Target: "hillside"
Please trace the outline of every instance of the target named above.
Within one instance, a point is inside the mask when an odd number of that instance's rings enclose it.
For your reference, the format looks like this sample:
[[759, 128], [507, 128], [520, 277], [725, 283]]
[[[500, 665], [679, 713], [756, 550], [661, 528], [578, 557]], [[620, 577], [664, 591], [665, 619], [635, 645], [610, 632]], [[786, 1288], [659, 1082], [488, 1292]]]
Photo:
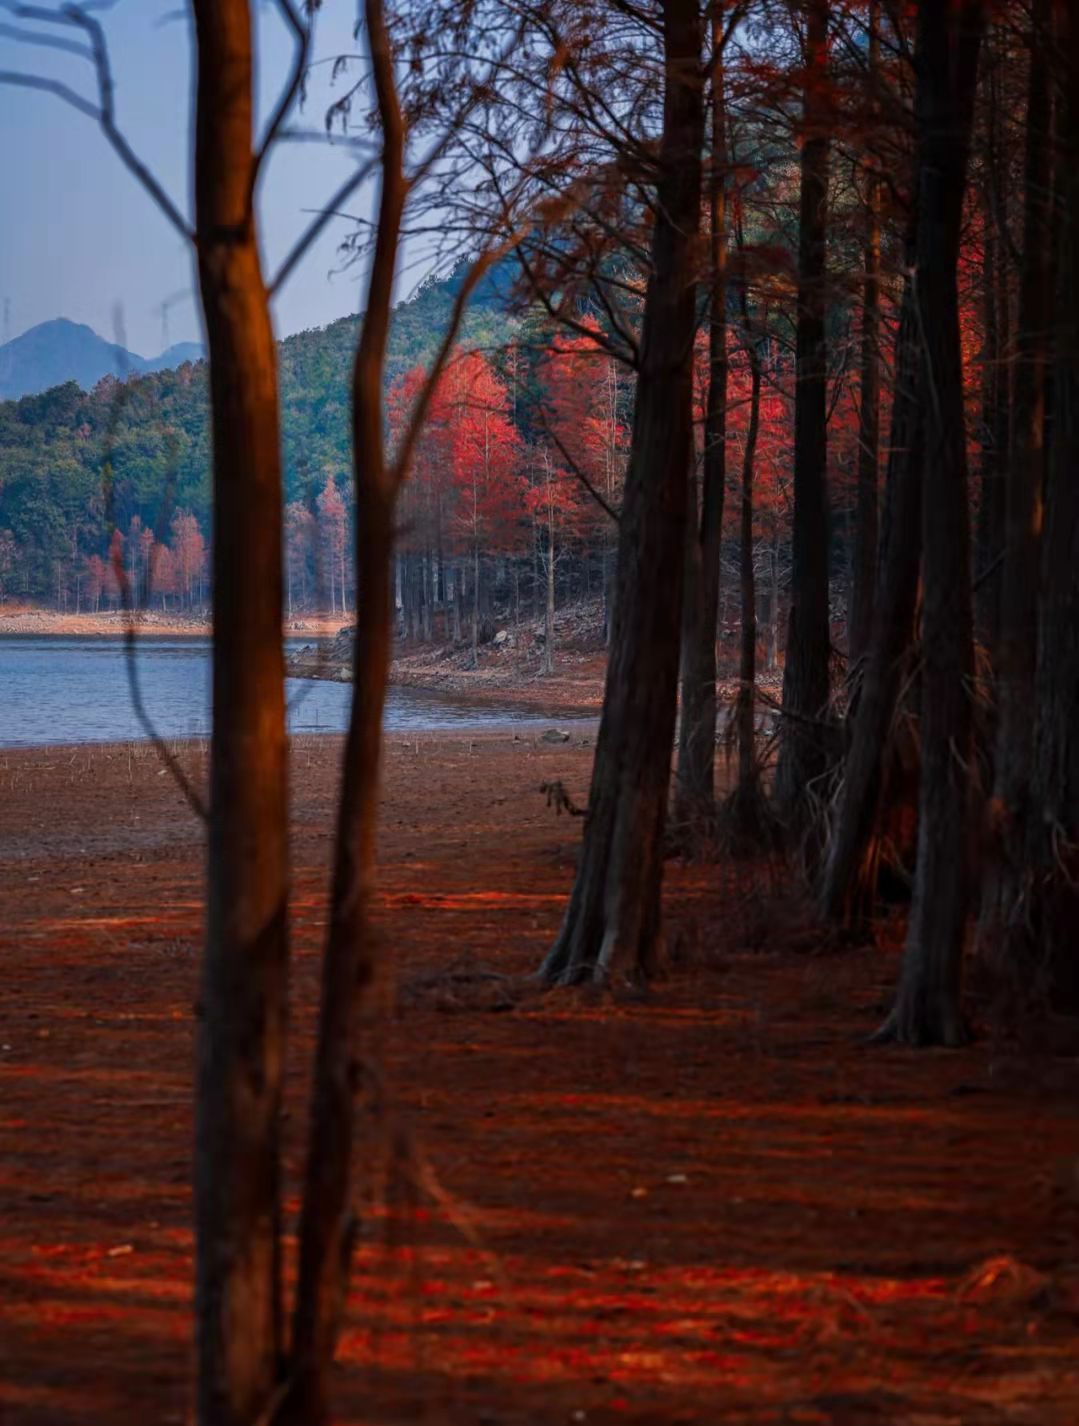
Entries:
[[[156, 529], [168, 510], [184, 509], [193, 513], [204, 531], [209, 531], [209, 428], [205, 362], [185, 363], [174, 369], [146, 372], [119, 383], [110, 370], [99, 370], [87, 392], [75, 376], [39, 394], [0, 403], [0, 597], [54, 598], [58, 566], [73, 564], [75, 554], [104, 553], [112, 528], [127, 530], [133, 517]], [[280, 342], [282, 429], [287, 500], [306, 495], [311, 484], [346, 476], [351, 466], [348, 414], [350, 369], [356, 341], [357, 317], [346, 317], [324, 328], [304, 331]], [[445, 327], [461, 273], [428, 282], [396, 309], [387, 369], [388, 385], [412, 366], [430, 358]], [[506, 277], [493, 274], [473, 300], [463, 328], [463, 343], [488, 347], [504, 345], [514, 327], [506, 308]], [[88, 329], [62, 322], [88, 360], [93, 352], [105, 364], [120, 358]]]

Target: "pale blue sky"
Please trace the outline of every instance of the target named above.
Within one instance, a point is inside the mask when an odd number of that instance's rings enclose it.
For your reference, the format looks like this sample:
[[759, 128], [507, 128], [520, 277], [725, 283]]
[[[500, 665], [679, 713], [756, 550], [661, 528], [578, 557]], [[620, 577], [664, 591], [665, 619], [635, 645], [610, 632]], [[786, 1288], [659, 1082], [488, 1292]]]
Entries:
[[[169, 343], [200, 338], [198, 311], [191, 294], [190, 256], [181, 240], [111, 150], [94, 123], [50, 95], [0, 86], [0, 192], [4, 195], [0, 229], [0, 318], [10, 303], [3, 339], [58, 315], [86, 323], [111, 340], [116, 338], [116, 308], [121, 308], [127, 347], [151, 357]], [[126, 134], [184, 212], [189, 211], [190, 47], [184, 0], [120, 0], [102, 14], [112, 52], [118, 118]], [[323, 206], [355, 162], [346, 149], [306, 144], [280, 147], [263, 177], [260, 214], [270, 270], [311, 217], [303, 211]], [[276, 300], [278, 336], [331, 321], [358, 309], [360, 270], [332, 274], [345, 224], [333, 222]], [[86, 61], [0, 37], [0, 68], [55, 75], [95, 99], [93, 76]], [[256, 0], [261, 108], [266, 111], [276, 95], [291, 53], [290, 40], [272, 3]], [[316, 56], [353, 52], [354, 0], [327, 0], [317, 19]], [[306, 108], [294, 122], [320, 130], [332, 91], [329, 65], [314, 69]], [[165, 334], [160, 305], [184, 291], [189, 295], [170, 304]], [[372, 193], [351, 201], [351, 211], [368, 211]], [[13, 23], [0, 8], [0, 22]]]

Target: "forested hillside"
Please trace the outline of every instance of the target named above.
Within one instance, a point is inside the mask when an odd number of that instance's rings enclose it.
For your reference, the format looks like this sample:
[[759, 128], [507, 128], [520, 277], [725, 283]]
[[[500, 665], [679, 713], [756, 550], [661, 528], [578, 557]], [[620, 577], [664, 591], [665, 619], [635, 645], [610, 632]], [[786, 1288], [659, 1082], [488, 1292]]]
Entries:
[[[150, 533], [179, 560], [177, 518], [196, 521], [203, 551], [209, 538], [209, 447], [206, 366], [201, 362], [120, 381], [106, 376], [88, 393], [72, 382], [17, 401], [0, 402], [0, 595], [48, 601], [64, 608], [90, 607], [116, 593], [108, 571], [110, 542], [119, 530], [132, 568], [147, 564]], [[287, 499], [313, 502], [331, 480], [346, 489], [351, 461], [347, 396], [358, 319], [349, 317], [323, 328], [300, 333], [279, 343]], [[387, 375], [391, 382], [431, 356], [461, 277], [428, 282], [396, 311]], [[462, 340], [470, 345], [503, 349], [512, 336], [513, 320], [506, 313], [506, 283], [494, 274], [472, 301]], [[198, 596], [206, 589], [201, 570], [196, 580], [175, 579], [166, 555], [153, 584], [171, 603]]]

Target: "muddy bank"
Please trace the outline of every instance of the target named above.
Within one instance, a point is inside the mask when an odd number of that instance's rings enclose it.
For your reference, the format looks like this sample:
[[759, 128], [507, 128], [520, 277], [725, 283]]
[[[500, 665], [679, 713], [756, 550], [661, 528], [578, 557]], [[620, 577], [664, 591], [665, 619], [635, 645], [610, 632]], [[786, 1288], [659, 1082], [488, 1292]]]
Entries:
[[[670, 864], [666, 904], [672, 972], [649, 993], [540, 992], [527, 979], [555, 935], [572, 879], [581, 823], [547, 809], [539, 784], [558, 777], [578, 802], [586, 797], [591, 748], [491, 737], [388, 738], [376, 914], [401, 994], [385, 1043], [395, 1137], [417, 1145], [428, 1179], [395, 1178], [360, 1232], [335, 1388], [340, 1426], [612, 1425], [763, 1426], [954, 1422], [969, 1426], [1073, 1426], [1079, 1415], [1076, 1156], [1079, 1152], [1078, 1063], [992, 1039], [949, 1053], [867, 1047], [894, 980], [901, 935], [886, 934], [873, 952], [810, 955], [761, 920], [745, 867]], [[191, 1080], [203, 904], [203, 831], [146, 747], [30, 750], [0, 757], [5, 828], [23, 855], [1, 858], [0, 1151], [5, 1174], [0, 1258], [0, 1417], [6, 1426], [181, 1426], [191, 1418]], [[294, 742], [293, 1009], [289, 1032], [284, 1201], [291, 1228], [298, 1195], [340, 740], [327, 736]], [[184, 765], [201, 785], [205, 749], [187, 744]]]
[[[474, 654], [468, 639], [445, 642], [397, 642], [390, 681], [401, 686], [427, 690], [469, 702], [518, 708], [552, 716], [599, 714], [606, 665], [601, 606], [595, 602], [566, 608], [556, 616], [554, 666], [550, 673], [545, 670], [544, 630], [540, 622], [489, 624]], [[288, 671], [292, 676], [350, 682], [353, 626], [339, 629], [334, 637], [304, 647], [288, 658]]]

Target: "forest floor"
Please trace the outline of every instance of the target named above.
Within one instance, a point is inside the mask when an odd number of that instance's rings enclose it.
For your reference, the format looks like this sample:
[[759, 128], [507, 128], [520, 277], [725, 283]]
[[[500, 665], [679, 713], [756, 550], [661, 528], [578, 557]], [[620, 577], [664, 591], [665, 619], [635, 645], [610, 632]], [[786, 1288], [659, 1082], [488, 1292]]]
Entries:
[[[885, 926], [877, 949], [829, 949], [812, 937], [782, 872], [672, 862], [666, 899], [672, 971], [648, 993], [541, 992], [527, 980], [555, 933], [572, 875], [581, 823], [548, 810], [538, 786], [555, 777], [583, 802], [592, 753], [577, 733], [561, 747], [509, 733], [388, 739], [379, 919], [399, 985], [399, 1009], [385, 1039], [392, 1122], [368, 1136], [376, 1160], [387, 1137], [408, 1148], [389, 1163], [359, 1247], [336, 1387], [340, 1423], [370, 1426], [555, 1426], [559, 1423], [768, 1426], [1075, 1426], [1079, 1404], [1079, 1061], [990, 1033], [960, 1053], [869, 1048], [896, 976], [898, 932]], [[0, 1418], [6, 1426], [177, 1426], [191, 1419], [191, 1074], [203, 880], [201, 830], [145, 745], [0, 753], [3, 996], [0, 1007]], [[288, 1089], [287, 1210], [294, 1216], [339, 742], [311, 737], [294, 743], [294, 1003]], [[181, 753], [195, 778], [205, 777], [205, 749], [189, 744]]]

